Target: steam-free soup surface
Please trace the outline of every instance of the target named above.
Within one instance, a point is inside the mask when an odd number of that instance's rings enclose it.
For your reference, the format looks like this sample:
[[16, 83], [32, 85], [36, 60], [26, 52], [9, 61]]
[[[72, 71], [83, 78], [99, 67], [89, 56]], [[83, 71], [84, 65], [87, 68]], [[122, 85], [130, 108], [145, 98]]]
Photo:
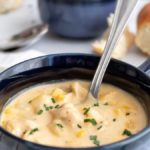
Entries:
[[107, 84], [103, 84], [97, 101], [92, 99], [92, 97], [85, 101], [85, 100], [89, 86], [89, 83], [84, 81], [67, 81], [69, 82], [64, 82], [52, 84], [42, 85], [30, 88], [20, 93], [15, 97], [13, 102], [6, 106], [1, 117], [1, 126], [13, 134], [21, 138], [34, 142], [46, 145], [54, 146], [67, 147], [82, 147], [97, 146], [112, 143], [129, 137], [143, 129], [147, 124], [146, 115], [141, 105], [135, 97], [124, 91], [112, 85]]

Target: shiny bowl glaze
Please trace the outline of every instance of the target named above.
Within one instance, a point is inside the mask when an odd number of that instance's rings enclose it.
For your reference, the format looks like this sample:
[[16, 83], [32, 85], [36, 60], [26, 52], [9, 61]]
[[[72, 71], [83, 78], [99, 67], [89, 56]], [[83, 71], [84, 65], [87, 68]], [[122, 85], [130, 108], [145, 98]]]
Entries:
[[[104, 81], [118, 86], [123, 89], [131, 93], [137, 97], [145, 109], [146, 113], [147, 113], [149, 125], [139, 133], [125, 140], [121, 141], [111, 144], [98, 147], [82, 148], [62, 148], [45, 146], [38, 144], [26, 141], [22, 139], [18, 138], [4, 130], [0, 127], [0, 150], [143, 150], [141, 149], [147, 150], [143, 147], [150, 147], [150, 85], [150, 60], [140, 67], [143, 71], [132, 66], [117, 60], [111, 60], [111, 61], [104, 79]], [[75, 79], [82, 79], [91, 80], [93, 76], [95, 70], [99, 61], [99, 57], [93, 55], [81, 54], [59, 54], [55, 55], [51, 55], [40, 57], [23, 62], [12, 67], [8, 69], [0, 74], [0, 110], [1, 112], [8, 99], [19, 91], [30, 86], [47, 81]], [[147, 72], [147, 74], [143, 72]]]
[[109, 15], [109, 14], [113, 12], [115, 8], [115, 1], [117, 0], [39, 0], [39, 7], [41, 18], [44, 22], [48, 23], [50, 28], [50, 31], [58, 35], [71, 38], [90, 38], [95, 37], [101, 34], [107, 26], [106, 19]]

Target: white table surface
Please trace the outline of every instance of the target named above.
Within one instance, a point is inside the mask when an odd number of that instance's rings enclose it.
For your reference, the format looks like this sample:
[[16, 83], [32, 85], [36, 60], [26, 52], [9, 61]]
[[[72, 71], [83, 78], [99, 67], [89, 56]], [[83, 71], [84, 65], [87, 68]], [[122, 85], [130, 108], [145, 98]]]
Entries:
[[[9, 66], [13, 65], [11, 59], [15, 59], [16, 61], [15, 63], [19, 62], [26, 59], [30, 58], [29, 55], [32, 57], [56, 53], [94, 53], [92, 52], [91, 43], [97, 39], [89, 40], [73, 40], [61, 38], [54, 36], [49, 33], [45, 36], [45, 37], [35, 44], [27, 48], [18, 50], [14, 52], [4, 53], [6, 52], [0, 52], [0, 57], [4, 58], [0, 60], [0, 66], [5, 67], [9, 67]], [[3, 15], [0, 15], [0, 40], [2, 40], [9, 37], [15, 33], [16, 33], [31, 26], [40, 22], [40, 19], [38, 11], [37, 0], [24, 0], [23, 6], [19, 9], [11, 13]], [[148, 57], [144, 55], [134, 46], [130, 49], [128, 54], [121, 60], [136, 66], [138, 66], [144, 62], [147, 58]], [[141, 0], [141, 2], [136, 10], [133, 15], [129, 22], [129, 24], [131, 31], [135, 32], [136, 30], [136, 18], [138, 13], [145, 3], [146, 3], [150, 0]], [[7, 57], [7, 65], [3, 66], [3, 62]], [[8, 61], [8, 55], [9, 56], [9, 60], [11, 61]], [[35, 50], [31, 52], [30, 53], [31, 50]], [[23, 55], [27, 57], [22, 57]], [[18, 61], [18, 57], [20, 58]]]

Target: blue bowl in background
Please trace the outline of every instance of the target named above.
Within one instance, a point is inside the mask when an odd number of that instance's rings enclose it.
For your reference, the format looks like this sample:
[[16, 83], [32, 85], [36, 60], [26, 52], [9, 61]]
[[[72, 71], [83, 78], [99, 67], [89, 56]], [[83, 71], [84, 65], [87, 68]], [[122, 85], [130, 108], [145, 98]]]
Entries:
[[51, 32], [65, 37], [74, 38], [92, 38], [100, 35], [104, 30], [107, 26], [107, 22], [106, 19], [112, 11], [113, 12], [114, 12], [116, 1], [117, 0], [39, 0], [39, 7], [41, 19], [45, 22], [49, 24], [50, 30]]

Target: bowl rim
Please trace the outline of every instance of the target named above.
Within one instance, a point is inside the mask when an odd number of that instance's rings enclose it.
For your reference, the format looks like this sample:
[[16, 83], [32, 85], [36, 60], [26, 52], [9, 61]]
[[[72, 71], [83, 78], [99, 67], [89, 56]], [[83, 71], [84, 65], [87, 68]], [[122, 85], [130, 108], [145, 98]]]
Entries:
[[[150, 133], [150, 125], [147, 125], [146, 127], [139, 132], [130, 137], [126, 138], [126, 139], [115, 142], [110, 144], [106, 144], [101, 146], [95, 147], [80, 147], [74, 148], [70, 147], [63, 147], [51, 146], [39, 144], [34, 142], [28, 141], [16, 136], [4, 129], [0, 126], [0, 132], [4, 133], [6, 135], [11, 138], [12, 138], [18, 142], [26, 145], [30, 147], [35, 147], [48, 149], [52, 148], [53, 149], [64, 150], [64, 148], [67, 150], [78, 150], [76, 149], [83, 150], [91, 150], [91, 148], [96, 150], [97, 148], [101, 149], [105, 148], [108, 149], [112, 149], [116, 147], [120, 147], [131, 143], [136, 141], [137, 140], [141, 138], [149, 133]], [[16, 67], [30, 61], [39, 59], [40, 58], [47, 58], [62, 57], [66, 56], [71, 57], [76, 57], [76, 56], [80, 57], [84, 57], [86, 56], [90, 58], [99, 58], [101, 57], [92, 54], [80, 53], [60, 53], [58, 54], [52, 54], [41, 56], [27, 60], [24, 61], [12, 66], [0, 73], [0, 76], [7, 71], [8, 71], [15, 68]], [[132, 68], [139, 72], [140, 74], [144, 75], [145, 78], [149, 78], [147, 79], [150, 80], [150, 76], [149, 76], [138, 68], [135, 67], [125, 62], [119, 61], [121, 60], [111, 59], [112, 62], [123, 64]], [[1, 80], [0, 81], [0, 82], [4, 80], [5, 80], [5, 78]], [[150, 86], [148, 87], [149, 89], [150, 87]], [[30, 70], [32, 70], [31, 68]]]

